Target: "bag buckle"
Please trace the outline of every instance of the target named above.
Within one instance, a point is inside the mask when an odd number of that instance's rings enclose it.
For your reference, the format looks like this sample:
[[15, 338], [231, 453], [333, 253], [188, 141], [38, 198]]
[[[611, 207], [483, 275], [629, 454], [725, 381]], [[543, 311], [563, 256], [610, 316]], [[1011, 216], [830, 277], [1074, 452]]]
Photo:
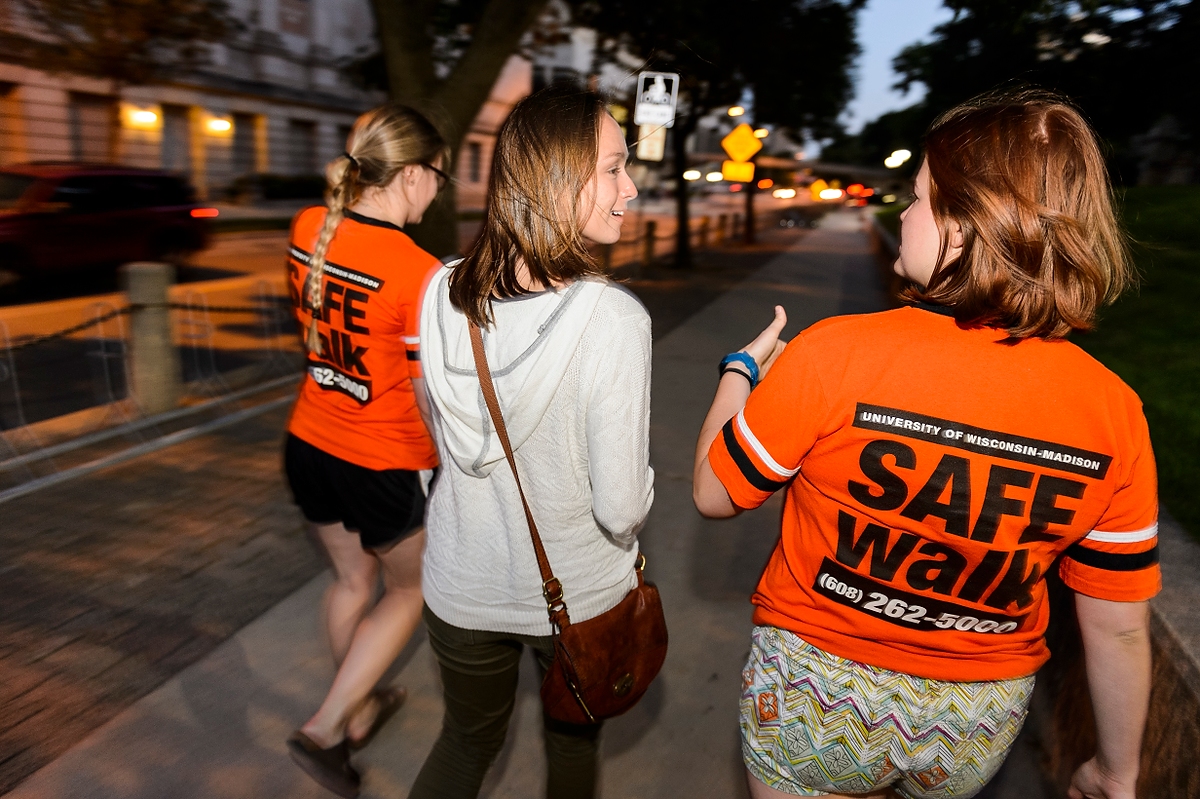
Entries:
[[637, 559], [635, 562], [635, 570], [639, 572], [643, 571], [646, 565], [646, 559], [644, 554], [639, 550], [639, 554]]
[[562, 586], [560, 582], [557, 578], [553, 578], [543, 582], [543, 595], [546, 602], [548, 611], [555, 612], [565, 608], [565, 605]]

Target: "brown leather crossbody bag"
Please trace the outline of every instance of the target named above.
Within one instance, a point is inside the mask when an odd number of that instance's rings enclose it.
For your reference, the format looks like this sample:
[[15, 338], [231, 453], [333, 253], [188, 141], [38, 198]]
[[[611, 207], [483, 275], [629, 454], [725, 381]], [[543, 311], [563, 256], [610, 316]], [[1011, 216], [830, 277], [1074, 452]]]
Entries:
[[470, 334], [476, 368], [488, 410], [514, 476], [520, 494], [542, 580], [542, 590], [552, 628], [554, 659], [540, 687], [544, 710], [550, 717], [573, 724], [592, 724], [627, 711], [642, 697], [662, 666], [666, 656], [668, 637], [660, 595], [656, 587], [642, 578], [646, 559], [640, 553], [637, 564], [637, 585], [615, 607], [592, 619], [574, 623], [570, 620], [562, 586], [551, 570], [535, 521], [524, 494], [488, 364], [479, 327], [470, 322]]

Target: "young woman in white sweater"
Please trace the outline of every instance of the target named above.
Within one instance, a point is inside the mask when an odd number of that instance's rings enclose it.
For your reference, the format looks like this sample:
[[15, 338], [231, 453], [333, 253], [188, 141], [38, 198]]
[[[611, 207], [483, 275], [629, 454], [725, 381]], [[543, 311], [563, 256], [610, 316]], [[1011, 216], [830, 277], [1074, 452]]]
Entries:
[[[468, 325], [473, 320], [483, 329], [486, 352], [520, 475], [554, 572], [562, 582], [573, 622], [592, 618], [615, 606], [636, 583], [637, 536], [653, 501], [653, 472], [649, 464], [650, 318], [639, 300], [605, 278], [588, 244], [612, 244], [620, 238], [623, 214], [638, 192], [624, 169], [629, 155], [620, 129], [597, 94], [555, 85], [521, 101], [501, 128], [493, 159], [489, 203], [480, 240], [463, 260], [435, 274], [424, 298], [421, 322], [424, 366], [442, 469], [429, 497], [423, 570], [424, 616], [445, 687], [446, 711], [443, 729], [412, 790], [410, 797], [474, 797], [502, 744], [513, 707], [521, 649], [531, 646], [543, 671], [552, 660], [551, 633], [537, 563], [515, 482], [489, 418], [473, 361]], [[550, 799], [594, 796], [599, 725], [583, 727], [545, 721]]]

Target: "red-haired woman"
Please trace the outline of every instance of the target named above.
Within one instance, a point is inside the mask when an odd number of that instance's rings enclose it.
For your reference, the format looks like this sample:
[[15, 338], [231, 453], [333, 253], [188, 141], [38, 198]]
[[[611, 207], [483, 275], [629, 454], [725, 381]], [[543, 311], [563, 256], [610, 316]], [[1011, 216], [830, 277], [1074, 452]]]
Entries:
[[1044, 576], [1054, 565], [1075, 596], [1098, 732], [1098, 753], [1074, 773], [1072, 798], [1133, 799], [1149, 691], [1148, 599], [1158, 591], [1156, 473], [1146, 423], [1135, 392], [1064, 337], [1092, 327], [1098, 306], [1116, 297], [1132, 275], [1114, 216], [1107, 173], [1093, 133], [1075, 110], [1055, 95], [1026, 92], [985, 96], [945, 113], [929, 130], [912, 203], [904, 213], [897, 272], [913, 281], [908, 308], [820, 321], [783, 346], [784, 312], [748, 347], [725, 358], [719, 388], [699, 438], [694, 477], [694, 501], [706, 517], [729, 517], [786, 490], [781, 539], [758, 585], [752, 649], [743, 677], [742, 746], [752, 796], [901, 796], [912, 799], [974, 796], [999, 768], [1024, 721], [1036, 670], [1049, 656], [1044, 640], [1048, 614]]
[[[327, 207], [306, 208], [293, 221], [288, 268], [296, 315], [307, 335], [308, 371], [288, 425], [284, 462], [291, 491], [331, 563], [335, 578], [324, 598], [325, 623], [338, 673], [321, 707], [287, 742], [292, 759], [323, 786], [346, 798], [358, 795], [360, 779], [349, 760], [350, 749], [363, 746], [404, 699], [403, 689], [375, 689], [418, 625], [422, 604], [420, 576], [425, 500], [421, 472], [437, 466], [437, 454], [423, 419], [425, 396], [420, 375], [419, 311], [422, 289], [440, 262], [417, 246], [401, 229], [420, 220], [444, 183], [449, 151], [439, 132], [420, 113], [401, 105], [386, 105], [360, 116], [349, 135], [346, 152], [327, 166]], [[384, 590], [377, 599], [377, 585], [382, 575]]]

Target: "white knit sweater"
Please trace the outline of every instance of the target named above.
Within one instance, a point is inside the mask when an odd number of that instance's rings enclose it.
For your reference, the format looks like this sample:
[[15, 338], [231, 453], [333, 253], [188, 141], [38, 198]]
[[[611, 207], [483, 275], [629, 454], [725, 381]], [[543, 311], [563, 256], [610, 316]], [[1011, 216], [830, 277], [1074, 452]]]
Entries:
[[[635, 584], [636, 536], [653, 502], [653, 471], [649, 464], [651, 335], [649, 315], [636, 297], [614, 284], [588, 279], [565, 289], [494, 303], [496, 324], [485, 332], [485, 346], [522, 482], [554, 573], [562, 583], [572, 621], [593, 618], [617, 604]], [[433, 406], [441, 469], [429, 498], [422, 584], [426, 602], [437, 617], [462, 628], [543, 636], [551, 633], [533, 548], [513, 476], [491, 427], [474, 368], [465, 318], [448, 301], [445, 268], [432, 278], [423, 307], [421, 325], [423, 367]]]

